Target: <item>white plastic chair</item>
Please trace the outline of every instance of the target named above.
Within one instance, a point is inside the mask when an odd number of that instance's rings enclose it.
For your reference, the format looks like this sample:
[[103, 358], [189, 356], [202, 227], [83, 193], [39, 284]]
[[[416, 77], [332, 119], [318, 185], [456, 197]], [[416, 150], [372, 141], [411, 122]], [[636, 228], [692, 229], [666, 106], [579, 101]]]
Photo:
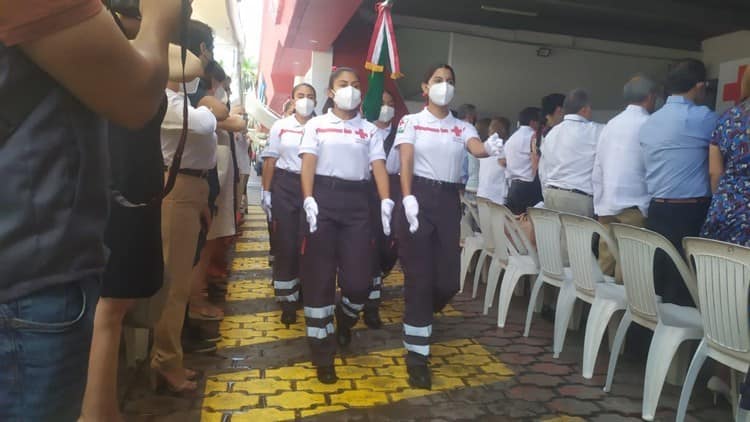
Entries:
[[[497, 243], [498, 239], [494, 233], [498, 225], [502, 225], [502, 221], [494, 221], [492, 217], [491, 208], [491, 202], [483, 198], [477, 198], [477, 204], [479, 216], [479, 226], [483, 234], [484, 244], [477, 263], [473, 283], [472, 298], [476, 298], [480, 281], [482, 276], [486, 260], [490, 258], [490, 266], [501, 264], [501, 268], [505, 268], [507, 264], [507, 252], [504, 245], [500, 243], [500, 249]], [[489, 269], [486, 276], [489, 278]]]
[[[498, 298], [498, 327], [504, 327], [513, 293], [522, 277], [529, 275], [535, 275], [539, 273], [539, 266], [537, 254], [535, 248], [520, 227], [513, 213], [505, 205], [491, 204], [491, 216], [493, 223], [493, 233], [495, 237], [496, 255], [501, 241], [508, 253], [506, 259], [507, 265], [500, 286], [500, 290]], [[488, 283], [485, 299], [485, 315], [492, 302], [500, 274], [499, 265], [490, 267]], [[495, 226], [495, 222], [503, 222], [502, 227]]]
[[699, 313], [696, 308], [661, 302], [654, 289], [654, 255], [659, 248], [666, 253], [675, 264], [687, 286], [696, 301], [694, 276], [674, 246], [665, 238], [657, 233], [645, 229], [619, 224], [611, 224], [619, 249], [620, 262], [628, 303], [627, 310], [619, 325], [611, 351], [606, 382], [604, 391], [610, 391], [618, 358], [629, 326], [633, 322], [654, 331], [647, 359], [642, 408], [642, 419], [653, 420], [668, 370], [680, 345], [687, 340], [701, 339], [703, 331]]
[[746, 373], [750, 366], [750, 326], [748, 318], [748, 293], [750, 286], [750, 248], [713, 240], [693, 238], [685, 238], [683, 242], [688, 257], [694, 264], [696, 274], [700, 313], [705, 331], [699, 346], [693, 358], [681, 393], [676, 420], [680, 422], [684, 420], [689, 399], [699, 372], [708, 357], [739, 372]]
[[539, 272], [532, 289], [526, 317], [524, 336], [528, 337], [534, 310], [541, 299], [540, 294], [541, 288], [545, 284], [560, 288], [567, 283], [572, 283], [572, 273], [569, 267], [565, 268], [561, 240], [562, 230], [559, 212], [541, 208], [529, 208], [527, 212], [532, 222], [534, 228], [539, 264]]
[[609, 323], [615, 312], [626, 310], [627, 304], [624, 286], [615, 284], [613, 278], [603, 274], [592, 250], [592, 241], [595, 233], [607, 244], [613, 256], [617, 257], [617, 246], [607, 228], [591, 218], [568, 214], [561, 214], [560, 218], [566, 237], [569, 259], [573, 277], [573, 284], [564, 284], [558, 297], [555, 319], [553, 352], [556, 358], [562, 350], [570, 320], [577, 298], [591, 305], [584, 338], [583, 378], [591, 379], [602, 339]]
[[[473, 232], [472, 235], [468, 236], [463, 239], [463, 248], [461, 253], [460, 270], [461, 277], [460, 280], [460, 288], [459, 292], [463, 292], [465, 281], [475, 257], [477, 253], [480, 253], [484, 247], [485, 241], [481, 232]], [[471, 204], [462, 194], [461, 201], [469, 212], [470, 218], [479, 223], [479, 218], [476, 210], [475, 209], [476, 204]], [[476, 285], [474, 291], [474, 298], [476, 295]], [[462, 219], [462, 224], [466, 218]]]

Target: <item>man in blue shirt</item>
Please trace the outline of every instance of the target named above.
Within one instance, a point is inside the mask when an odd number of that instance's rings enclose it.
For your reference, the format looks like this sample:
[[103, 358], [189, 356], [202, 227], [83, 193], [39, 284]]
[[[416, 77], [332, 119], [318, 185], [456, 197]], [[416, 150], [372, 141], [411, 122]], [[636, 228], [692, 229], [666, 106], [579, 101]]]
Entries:
[[[708, 148], [711, 134], [717, 124], [717, 115], [707, 107], [695, 105], [705, 99], [706, 89], [706, 69], [704, 64], [698, 60], [690, 59], [677, 64], [668, 75], [666, 85], [670, 93], [665, 106], [651, 116], [642, 128], [639, 137], [645, 164], [647, 188], [651, 200], [646, 227], [666, 236], [682, 254], [682, 239], [687, 236], [697, 236], [704, 221], [711, 198], [711, 194], [708, 170]], [[676, 268], [666, 256], [659, 250], [655, 263], [655, 281], [656, 293], [662, 296], [664, 302], [682, 305], [695, 305]]]

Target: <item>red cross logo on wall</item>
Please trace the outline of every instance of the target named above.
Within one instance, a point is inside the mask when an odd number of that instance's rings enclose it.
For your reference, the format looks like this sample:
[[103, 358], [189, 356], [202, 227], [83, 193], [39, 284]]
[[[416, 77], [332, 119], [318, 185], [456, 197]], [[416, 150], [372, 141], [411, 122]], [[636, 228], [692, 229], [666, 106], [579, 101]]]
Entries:
[[729, 102], [730, 101], [736, 104], [738, 103], [741, 95], [741, 82], [744, 75], [748, 68], [748, 65], [744, 65], [739, 67], [738, 72], [738, 77], [736, 82], [726, 84], [724, 87], [722, 100], [725, 102]]
[[358, 135], [361, 139], [365, 139], [367, 136], [367, 134], [364, 130], [360, 128], [358, 131], [354, 132], [354, 134]]
[[454, 128], [450, 130], [454, 133], [454, 134], [456, 137], [460, 137], [462, 133], [462, 129], [457, 126], [454, 126]]

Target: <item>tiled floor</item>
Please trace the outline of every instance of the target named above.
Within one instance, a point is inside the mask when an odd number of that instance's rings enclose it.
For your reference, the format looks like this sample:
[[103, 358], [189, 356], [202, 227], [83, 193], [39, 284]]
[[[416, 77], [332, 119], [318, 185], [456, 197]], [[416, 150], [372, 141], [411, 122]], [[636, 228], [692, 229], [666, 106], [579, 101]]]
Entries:
[[[123, 390], [125, 415], [131, 421], [270, 421], [303, 419], [345, 421], [467, 420], [580, 421], [620, 421], [640, 419], [644, 358], [636, 353], [622, 355], [612, 393], [602, 392], [607, 353], [604, 346], [593, 379], [585, 380], [580, 376], [581, 332], [570, 333], [560, 360], [551, 358], [552, 324], [536, 316], [529, 338], [522, 337], [525, 297], [514, 298], [508, 324], [503, 330], [496, 327], [496, 315], [481, 315], [483, 291], [473, 301], [469, 291], [461, 295], [437, 319], [433, 335], [432, 360], [434, 387], [432, 391], [411, 389], [406, 382], [400, 323], [403, 306], [403, 275], [398, 271], [385, 280], [382, 314], [385, 325], [382, 330], [370, 330], [360, 324], [355, 330], [351, 347], [341, 352], [336, 371], [341, 379], [335, 386], [317, 383], [304, 336], [303, 320], [288, 328], [279, 322], [280, 312], [274, 302], [267, 259], [268, 240], [262, 213], [258, 207], [252, 207], [243, 226], [244, 233], [237, 244], [226, 303], [227, 317], [219, 325], [222, 338], [216, 354], [187, 356], [186, 365], [206, 371], [200, 394], [189, 398], [157, 395], [146, 388], [144, 368], [128, 373]], [[718, 422], [731, 420], [728, 403], [721, 401], [716, 408], [704, 387], [698, 386], [693, 396], [689, 420]], [[662, 395], [656, 420], [673, 421], [680, 389], [669, 384]]]

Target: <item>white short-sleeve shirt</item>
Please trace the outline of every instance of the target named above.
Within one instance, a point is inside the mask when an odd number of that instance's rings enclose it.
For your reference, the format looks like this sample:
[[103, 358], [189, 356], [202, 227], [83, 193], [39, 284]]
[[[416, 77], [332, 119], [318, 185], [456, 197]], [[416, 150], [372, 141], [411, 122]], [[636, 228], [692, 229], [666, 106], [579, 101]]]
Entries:
[[[386, 170], [389, 175], [395, 175], [399, 174], [400, 170], [400, 155], [397, 148], [396, 149], [394, 144], [387, 154], [386, 163]], [[387, 139], [393, 129], [392, 125], [390, 125], [386, 128], [378, 128], [379, 133], [381, 134], [384, 140]]]
[[521, 126], [507, 141], [504, 147], [507, 163], [506, 175], [509, 180], [520, 180], [528, 182], [532, 182], [534, 179], [532, 164], [531, 140], [535, 133], [534, 129], [529, 126]]
[[[504, 205], [508, 190], [506, 182], [506, 168], [500, 165], [500, 159], [507, 158], [505, 150], [501, 148], [499, 156], [493, 156], [479, 159], [478, 186], [477, 193], [477, 197], [485, 198], [497, 204]], [[497, 133], [489, 139], [498, 139]]]
[[480, 139], [476, 129], [468, 123], [457, 119], [451, 114], [441, 120], [435, 116], [426, 108], [418, 113], [405, 116], [400, 122], [394, 144], [394, 148], [398, 148], [402, 144], [414, 144], [414, 174], [423, 178], [452, 183], [461, 183], [462, 164], [466, 151], [468, 140], [474, 138]]
[[287, 171], [297, 173], [301, 173], [301, 162], [299, 149], [304, 131], [304, 125], [299, 122], [294, 115], [292, 115], [275, 122], [270, 131], [268, 145], [261, 155], [262, 158], [273, 158], [277, 159], [275, 167]]
[[341, 120], [330, 109], [328, 113], [311, 119], [306, 125], [299, 149], [299, 155], [309, 153], [317, 156], [316, 174], [352, 181], [370, 180], [370, 164], [377, 160], [385, 160], [382, 135], [378, 133], [378, 128], [358, 115], [350, 120]]
[[[216, 167], [217, 134], [216, 136], [217, 121], [214, 115], [208, 108], [203, 106], [195, 108], [188, 104], [188, 131], [180, 167], [183, 169], [208, 170]], [[161, 126], [161, 143], [163, 159], [166, 166], [170, 166], [179, 143], [183, 124], [183, 108], [185, 97], [183, 93], [165, 89], [168, 102], [165, 117]]]

